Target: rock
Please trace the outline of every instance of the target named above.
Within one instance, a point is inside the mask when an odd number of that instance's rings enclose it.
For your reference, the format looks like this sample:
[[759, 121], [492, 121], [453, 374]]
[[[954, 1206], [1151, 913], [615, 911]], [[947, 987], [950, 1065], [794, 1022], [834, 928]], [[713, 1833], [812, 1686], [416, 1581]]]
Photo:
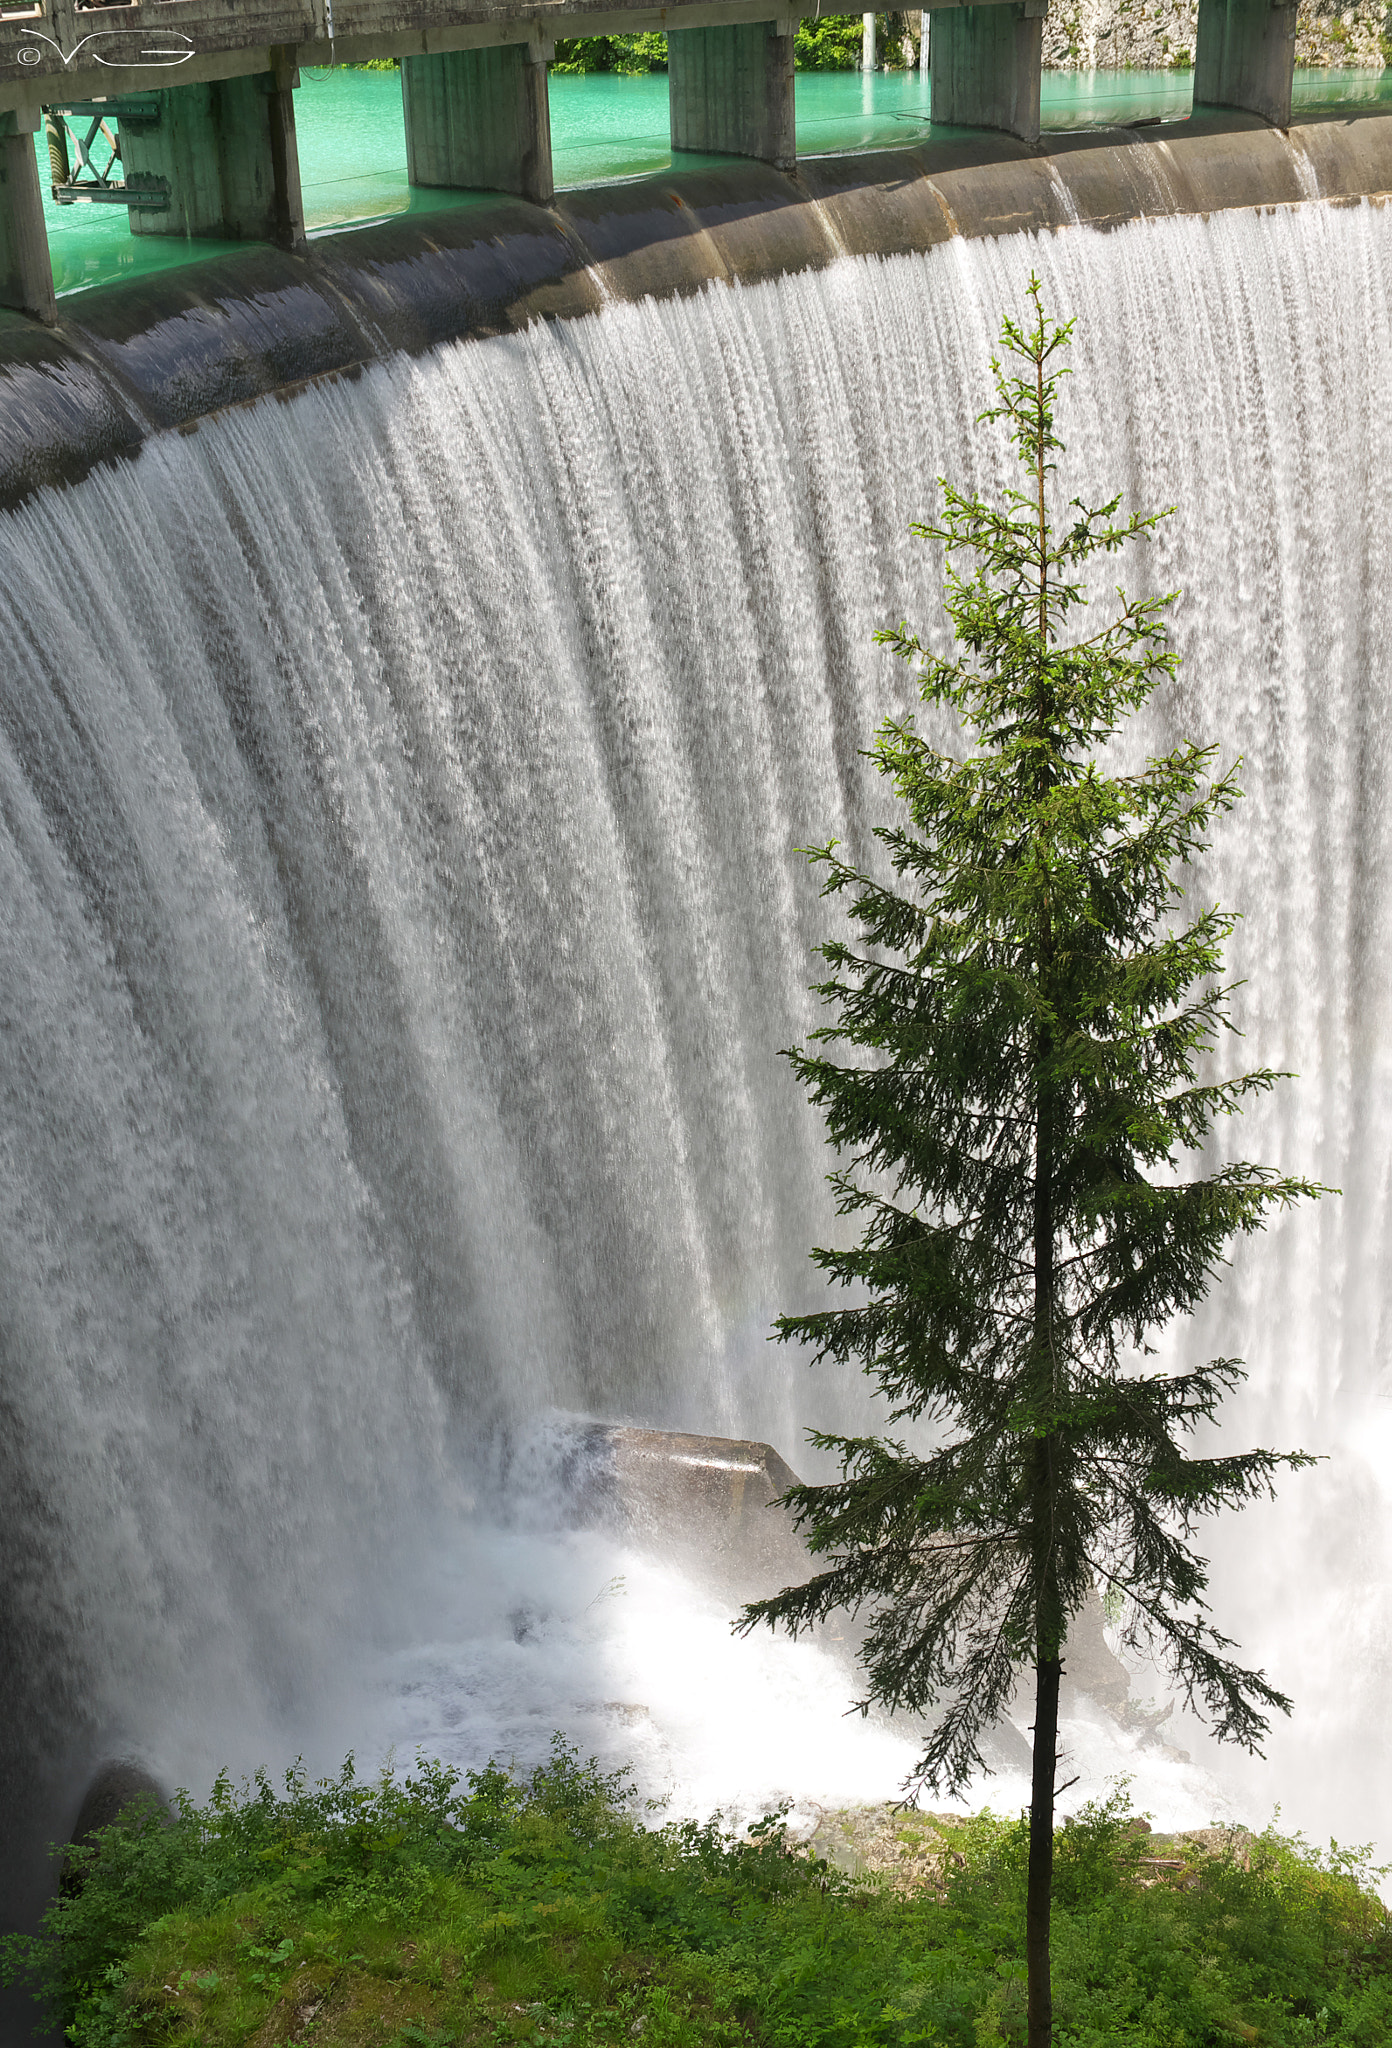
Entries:
[[1071, 1620], [1064, 1655], [1064, 1675], [1060, 1703], [1067, 1712], [1081, 1693], [1118, 1719], [1129, 1698], [1131, 1676], [1105, 1640], [1105, 1619], [1100, 1599], [1095, 1588]]
[[153, 1802], [162, 1809], [168, 1809], [168, 1796], [153, 1775], [140, 1763], [132, 1759], [118, 1759], [103, 1765], [92, 1779], [74, 1822], [70, 1843], [75, 1846], [89, 1841], [97, 1831], [112, 1824], [125, 1809], [141, 1799]]
[[[1121, 68], [1125, 67], [1187, 69], [1193, 65], [1197, 27], [1198, 0], [1057, 0], [1043, 23], [1043, 63], [1053, 69]], [[1383, 68], [1383, 39], [1387, 33], [1385, 0], [1360, 0], [1352, 7], [1339, 5], [1336, 0], [1301, 0], [1297, 16], [1295, 60], [1298, 66]]]
[[694, 1570], [742, 1603], [806, 1579], [812, 1569], [810, 1555], [789, 1514], [774, 1503], [798, 1481], [795, 1473], [772, 1447], [760, 1442], [601, 1424], [590, 1433], [583, 1483], [590, 1519], [610, 1527], [681, 1567]]
[[[79, 1808], [69, 1840], [70, 1848], [89, 1844], [100, 1830], [113, 1824], [127, 1808], [139, 1801], [151, 1803], [163, 1813], [168, 1811], [169, 1801], [164, 1789], [143, 1765], [132, 1759], [116, 1759], [102, 1766], [93, 1778]], [[60, 1887], [69, 1894], [79, 1889], [83, 1880], [83, 1869], [65, 1858], [60, 1875]]]
[[810, 1852], [848, 1875], [873, 1875], [887, 1878], [897, 1890], [941, 1889], [948, 1865], [965, 1860], [953, 1844], [953, 1833], [963, 1825], [963, 1816], [953, 1813], [936, 1813], [886, 1805], [841, 1809], [825, 1814], [809, 1842]]

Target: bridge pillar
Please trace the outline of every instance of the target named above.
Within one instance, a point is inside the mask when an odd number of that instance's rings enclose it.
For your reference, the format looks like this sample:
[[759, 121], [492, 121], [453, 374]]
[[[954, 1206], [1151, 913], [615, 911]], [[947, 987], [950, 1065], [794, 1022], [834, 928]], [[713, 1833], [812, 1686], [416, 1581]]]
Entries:
[[1195, 105], [1236, 107], [1256, 114], [1280, 128], [1288, 127], [1291, 115], [1297, 10], [1293, 0], [1199, 0], [1193, 96]]
[[931, 39], [931, 116], [934, 122], [1002, 130], [1033, 144], [1039, 139], [1042, 57], [1042, 30], [1048, 0], [1006, 0], [1006, 4], [965, 5], [939, 9], [933, 16]]
[[125, 183], [169, 192], [168, 211], [130, 210], [132, 234], [266, 241], [291, 249], [304, 243], [304, 225], [292, 91], [298, 75], [287, 63], [270, 72], [164, 89], [144, 97], [159, 102], [155, 118], [123, 118], [116, 103]]
[[794, 44], [796, 16], [729, 26], [668, 31], [668, 56], [672, 150], [735, 154], [764, 160], [789, 170], [796, 162], [794, 107]]
[[547, 66], [554, 44], [534, 42], [402, 58], [401, 76], [406, 132], [408, 181], [412, 186], [462, 189], [477, 188], [515, 193], [544, 205], [554, 196]]
[[33, 128], [25, 125], [25, 116], [0, 112], [0, 305], [23, 312], [51, 325], [56, 319], [56, 303], [34, 139], [38, 123], [37, 112], [33, 117]]

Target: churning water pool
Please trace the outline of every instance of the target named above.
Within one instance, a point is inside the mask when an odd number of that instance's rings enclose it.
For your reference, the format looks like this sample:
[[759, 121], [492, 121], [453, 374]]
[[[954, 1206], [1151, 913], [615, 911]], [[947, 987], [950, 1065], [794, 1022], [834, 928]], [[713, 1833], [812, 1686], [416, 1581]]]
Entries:
[[[307, 227], [312, 236], [387, 216], [467, 203], [468, 194], [411, 190], [407, 184], [401, 94], [396, 72], [304, 69], [295, 107]], [[667, 76], [551, 75], [550, 100], [556, 184], [565, 188], [661, 172], [671, 165]], [[798, 74], [796, 84], [797, 144], [802, 155], [892, 147], [959, 131], [932, 127], [930, 74], [918, 71]], [[59, 206], [46, 196], [45, 209], [57, 291], [65, 294], [128, 277], [144, 276], [233, 248], [236, 244], [131, 235], [124, 208], [86, 204]], [[1041, 112], [1046, 130], [1186, 120], [1191, 110], [1191, 71], [1045, 72]], [[1331, 104], [1392, 104], [1392, 70], [1297, 70], [1295, 104], [1307, 112]], [[37, 137], [45, 195], [49, 192], [46, 147]], [[681, 165], [692, 169], [719, 159], [684, 154]]]

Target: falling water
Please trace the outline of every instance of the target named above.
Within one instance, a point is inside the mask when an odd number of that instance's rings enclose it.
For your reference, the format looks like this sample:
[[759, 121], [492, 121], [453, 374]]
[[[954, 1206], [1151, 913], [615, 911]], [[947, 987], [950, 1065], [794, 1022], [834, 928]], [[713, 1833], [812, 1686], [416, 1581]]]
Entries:
[[[1235, 1146], [1344, 1189], [1248, 1248], [1186, 1345], [1243, 1354], [1253, 1377], [1231, 1412], [1231, 1438], [1302, 1444], [1331, 1460], [1215, 1536], [1217, 1615], [1299, 1703], [1264, 1772], [1229, 1780], [1259, 1816], [1275, 1798], [1315, 1829], [1392, 1836], [1380, 1694], [1389, 1668], [1388, 1071], [1387, 729], [1392, 211], [1311, 207], [946, 247], [528, 329], [217, 418], [7, 518], [0, 565], [6, 672], [0, 733], [5, 1539], [10, 1667], [22, 1673], [11, 1773], [134, 1745], [176, 1779], [310, 1745], [352, 1676], [441, 1631], [440, 1553], [541, 1416], [562, 1411], [772, 1438], [797, 1462], [803, 1427], [862, 1421], [864, 1397], [765, 1347], [771, 1315], [812, 1300], [806, 1247], [831, 1230], [819, 1131], [776, 1053], [813, 1022], [810, 949], [831, 924], [796, 849], [835, 835], [867, 859], [883, 798], [857, 751], [910, 687], [870, 634], [906, 613], [943, 638], [932, 552], [906, 535], [940, 474], [990, 485], [1004, 473], [1000, 446], [971, 422], [987, 401], [989, 341], [1035, 265], [1054, 309], [1079, 316], [1061, 487], [1180, 511], [1124, 573], [1133, 587], [1175, 587], [1183, 676], [1145, 738], [1210, 734], [1243, 759], [1247, 798], [1199, 884], [1247, 913], [1232, 948], [1245, 1060], [1303, 1076], [1243, 1121]], [[478, 1538], [467, 1573], [475, 1606], [515, 1612], [531, 1539]], [[475, 1749], [521, 1709], [474, 1690]], [[607, 1565], [598, 1552], [571, 1563], [575, 1603]], [[426, 1655], [405, 1692], [453, 1684]]]

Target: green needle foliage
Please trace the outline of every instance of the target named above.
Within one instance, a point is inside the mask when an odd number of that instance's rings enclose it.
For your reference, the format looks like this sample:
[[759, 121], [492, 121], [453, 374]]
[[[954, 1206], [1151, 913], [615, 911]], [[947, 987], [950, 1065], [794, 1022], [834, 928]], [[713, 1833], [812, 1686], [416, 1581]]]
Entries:
[[1205, 1078], [1219, 1034], [1232, 1029], [1221, 952], [1235, 919], [1215, 906], [1181, 920], [1182, 876], [1241, 793], [1210, 745], [1185, 744], [1129, 775], [1107, 773], [1097, 755], [1176, 667], [1163, 619], [1171, 598], [1126, 599], [1098, 631], [1079, 632], [1086, 564], [1150, 533], [1161, 518], [1072, 502], [1051, 518], [1056, 399], [1072, 325], [1051, 323], [1031, 278], [1032, 325], [1004, 321], [991, 422], [1004, 421], [1026, 477], [996, 505], [943, 484], [942, 523], [912, 529], [944, 549], [955, 658], [937, 659], [905, 623], [876, 637], [919, 669], [923, 702], [954, 712], [975, 744], [960, 757], [938, 750], [910, 722], [882, 727], [871, 756], [908, 809], [906, 823], [880, 831], [893, 882], [857, 871], [830, 844], [815, 851], [829, 896], [847, 892], [859, 942], [829, 941], [819, 993], [837, 1016], [789, 1057], [849, 1163], [831, 1176], [841, 1213], [861, 1221], [859, 1244], [812, 1255], [857, 1301], [778, 1321], [777, 1337], [809, 1344], [816, 1359], [858, 1360], [901, 1419], [937, 1424], [938, 1448], [921, 1454], [887, 1438], [815, 1437], [842, 1459], [841, 1481], [787, 1495], [825, 1568], [807, 1583], [746, 1608], [743, 1621], [806, 1629], [840, 1608], [866, 1611], [867, 1703], [938, 1712], [917, 1773], [923, 1785], [959, 1791], [982, 1764], [978, 1739], [1006, 1708], [1021, 1666], [1037, 1673], [1027, 1937], [1030, 2048], [1050, 2041], [1049, 1924], [1059, 1685], [1067, 1626], [1096, 1581], [1125, 1597], [1131, 1635], [1163, 1651], [1183, 1691], [1225, 1738], [1254, 1749], [1285, 1696], [1227, 1655], [1233, 1645], [1207, 1620], [1205, 1563], [1188, 1543], [1197, 1517], [1271, 1492], [1277, 1468], [1312, 1462], [1301, 1452], [1192, 1457], [1185, 1444], [1243, 1375], [1233, 1358], [1180, 1374], [1144, 1368], [1150, 1336], [1203, 1299], [1232, 1238], [1318, 1186], [1254, 1165], [1228, 1164], [1186, 1180], [1180, 1166], [1223, 1118], [1284, 1077], [1263, 1068], [1226, 1081]]

